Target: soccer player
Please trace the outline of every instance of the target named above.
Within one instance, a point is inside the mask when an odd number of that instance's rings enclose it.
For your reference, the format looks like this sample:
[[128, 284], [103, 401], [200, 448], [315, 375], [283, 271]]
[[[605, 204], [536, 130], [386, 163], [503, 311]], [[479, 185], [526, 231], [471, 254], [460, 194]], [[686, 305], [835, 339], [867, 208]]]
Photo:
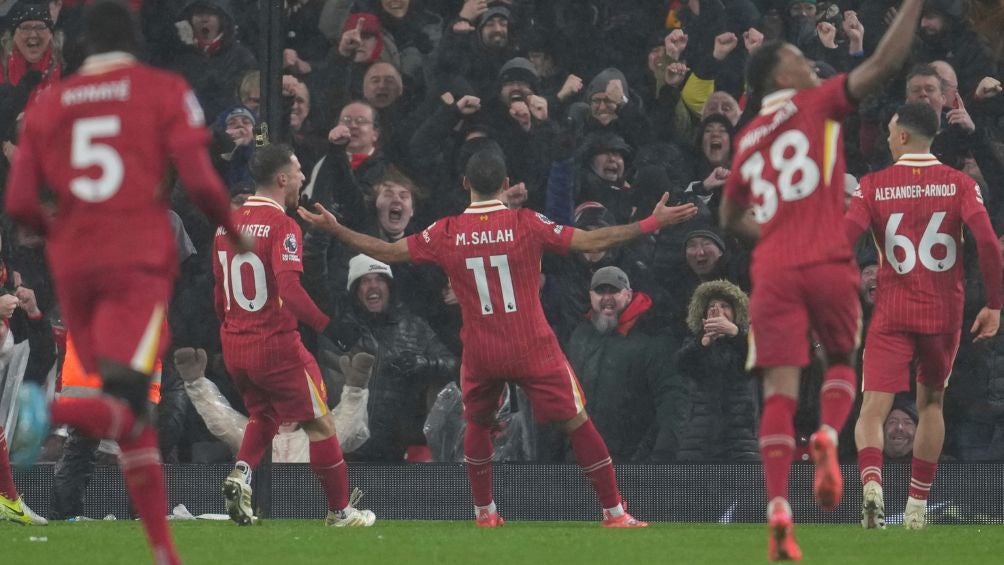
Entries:
[[[168, 528], [165, 484], [155, 429], [148, 410], [147, 393], [154, 365], [169, 343], [164, 318], [177, 269], [176, 245], [168, 215], [168, 196], [160, 187], [169, 162], [174, 164], [191, 198], [215, 224], [230, 225], [229, 204], [224, 186], [212, 168], [207, 151], [209, 137], [197, 99], [181, 77], [139, 64], [132, 54], [139, 48], [136, 26], [128, 9], [119, 3], [103, 0], [86, 7], [84, 22], [85, 45], [89, 55], [78, 73], [43, 93], [27, 110], [6, 193], [6, 209], [11, 217], [46, 237], [46, 247], [64, 321], [74, 337], [84, 369], [101, 373], [104, 394], [87, 398], [63, 398], [51, 405], [51, 422], [70, 425], [90, 437], [116, 440], [122, 449], [121, 466], [134, 508], [142, 519], [156, 564], [174, 564], [179, 562]], [[25, 383], [18, 426], [12, 439], [13, 457], [23, 465], [32, 462], [48, 430], [43, 394], [37, 383]]]
[[916, 396], [919, 419], [913, 449], [911, 482], [903, 523], [907, 529], [924, 528], [926, 504], [944, 439], [943, 396], [960, 342], [964, 296], [963, 290], [962, 223], [968, 226], [975, 239], [984, 284], [986, 304], [977, 316], [971, 330], [977, 342], [993, 337], [998, 332], [1002, 299], [1002, 265], [1001, 250], [975, 180], [939, 162], [929, 151], [941, 119], [927, 103], [915, 102], [901, 106], [889, 123], [889, 145], [895, 165], [864, 177], [853, 198], [846, 217], [847, 235], [853, 242], [870, 229], [882, 255], [874, 312], [866, 343], [863, 362], [863, 401], [855, 432], [863, 491], [862, 527], [885, 528], [882, 485], [883, 425], [897, 392], [910, 390], [910, 364], [917, 360]]
[[287, 209], [296, 205], [304, 178], [299, 161], [287, 145], [270, 145], [257, 149], [249, 167], [257, 190], [235, 214], [236, 230], [252, 240], [252, 251], [236, 254], [225, 229], [218, 229], [215, 240], [215, 310], [220, 320], [224, 362], [248, 410], [249, 418], [233, 472], [224, 480], [223, 489], [229, 516], [241, 526], [256, 522], [251, 506], [250, 477], [283, 422], [299, 422], [309, 438], [310, 467], [320, 480], [328, 500], [329, 511], [325, 523], [331, 526], [370, 526], [376, 521], [372, 511], [355, 509], [349, 502], [347, 467], [335, 432], [334, 415], [327, 409], [325, 388], [318, 364], [302, 343], [297, 328], [298, 320], [329, 337], [343, 350], [349, 349], [358, 337], [358, 329], [332, 320], [315, 305], [301, 285], [302, 261], [302, 233], [296, 222], [285, 213]]
[[585, 231], [559, 225], [529, 209], [509, 210], [498, 198], [509, 187], [504, 159], [498, 150], [484, 150], [472, 156], [465, 168], [464, 187], [470, 191], [471, 205], [460, 215], [439, 220], [420, 233], [391, 243], [357, 233], [340, 224], [330, 212], [317, 205], [318, 215], [300, 207], [299, 213], [304, 219], [364, 253], [385, 262], [435, 263], [445, 271], [459, 302], [463, 321], [461, 381], [466, 427], [464, 447], [466, 465], [475, 505], [476, 524], [485, 528], [503, 525], [493, 499], [491, 429], [506, 380], [519, 384], [528, 394], [536, 417], [543, 422], [555, 422], [568, 435], [577, 460], [594, 487], [603, 508], [603, 527], [646, 527], [626, 512], [606, 445], [586, 413], [581, 388], [542, 312], [539, 296], [541, 253], [597, 252], [695, 216], [696, 208], [691, 204], [667, 208], [665, 194], [650, 217], [633, 224]]
[[842, 480], [836, 457], [837, 436], [851, 409], [857, 384], [854, 365], [861, 315], [857, 294], [857, 274], [843, 224], [843, 189], [845, 168], [840, 121], [854, 110], [854, 105], [898, 70], [910, 49], [923, 1], [905, 0], [874, 54], [850, 72], [821, 83], [810, 63], [795, 46], [785, 43], [766, 43], [752, 53], [746, 74], [750, 92], [746, 113], [752, 117], [736, 138], [736, 149], [720, 212], [723, 226], [750, 241], [759, 240], [753, 252], [750, 344], [748, 366], [763, 370], [764, 402], [760, 430], [760, 446], [768, 496], [769, 558], [773, 560], [799, 560], [802, 552], [795, 541], [790, 507], [787, 501], [788, 478], [794, 447], [793, 426], [801, 369], [809, 364], [809, 336], [812, 329], [824, 347], [828, 363], [820, 395], [821, 427], [810, 439], [810, 451], [816, 466], [814, 493], [823, 509], [834, 509], [842, 496]]

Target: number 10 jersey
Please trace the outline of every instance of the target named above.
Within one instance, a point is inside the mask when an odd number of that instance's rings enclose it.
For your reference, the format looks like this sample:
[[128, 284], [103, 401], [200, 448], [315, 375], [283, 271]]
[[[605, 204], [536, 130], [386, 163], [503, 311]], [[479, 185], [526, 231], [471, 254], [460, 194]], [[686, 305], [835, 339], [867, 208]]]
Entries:
[[531, 370], [565, 364], [556, 338], [546, 320], [540, 302], [541, 257], [544, 250], [565, 255], [571, 243], [573, 228], [560, 225], [529, 209], [510, 210], [499, 200], [473, 203], [463, 214], [442, 219], [407, 239], [410, 256], [415, 263], [435, 263], [446, 272], [461, 308], [462, 318], [463, 366], [478, 376], [521, 377], [513, 373], [527, 367]]
[[764, 98], [762, 111], [740, 133], [735, 144], [732, 168], [724, 189], [725, 197], [744, 207], [752, 207], [761, 229], [760, 239], [753, 252], [752, 273], [780, 268], [850, 260], [851, 254], [843, 226], [845, 169], [841, 121], [855, 109], [846, 91], [846, 75], [839, 75], [811, 89], [777, 91]]
[[848, 220], [873, 233], [882, 258], [876, 292], [876, 306], [871, 326], [878, 329], [926, 334], [957, 332], [963, 322], [963, 300], [962, 223], [986, 212], [979, 188], [972, 178], [939, 162], [931, 154], [906, 154], [892, 167], [864, 176], [846, 215]]

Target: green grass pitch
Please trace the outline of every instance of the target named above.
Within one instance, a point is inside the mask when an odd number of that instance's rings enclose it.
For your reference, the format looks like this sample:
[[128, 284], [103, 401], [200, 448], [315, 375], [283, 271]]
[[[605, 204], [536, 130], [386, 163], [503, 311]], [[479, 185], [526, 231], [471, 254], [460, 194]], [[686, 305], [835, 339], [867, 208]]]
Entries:
[[[701, 564], [766, 563], [766, 531], [764, 525], [656, 524], [645, 530], [603, 530], [597, 523], [571, 522], [509, 522], [502, 529], [478, 530], [472, 522], [386, 521], [367, 529], [328, 529], [318, 520], [272, 520], [257, 526], [241, 528], [228, 522], [191, 521], [171, 523], [185, 564], [288, 565], [318, 563], [405, 565], [425, 563], [473, 564], [576, 564], [597, 563], [619, 565], [656, 563]], [[864, 531], [856, 525], [797, 525], [796, 534], [805, 555], [804, 562], [824, 564], [925, 564], [950, 565], [999, 563], [1004, 551], [1004, 526], [930, 526], [926, 531], [907, 531], [891, 525], [886, 531]], [[23, 527], [0, 522], [0, 554], [5, 565], [149, 564], [149, 556], [138, 522], [100, 522], [58, 523], [45, 527]]]

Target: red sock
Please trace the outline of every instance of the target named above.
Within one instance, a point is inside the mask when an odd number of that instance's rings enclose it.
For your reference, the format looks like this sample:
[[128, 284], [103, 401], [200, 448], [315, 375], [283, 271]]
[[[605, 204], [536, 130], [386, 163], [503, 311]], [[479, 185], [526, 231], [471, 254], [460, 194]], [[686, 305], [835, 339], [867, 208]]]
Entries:
[[348, 507], [349, 493], [347, 467], [336, 435], [323, 440], [309, 442], [310, 467], [318, 478], [327, 497], [329, 509], [338, 512]]
[[173, 544], [166, 517], [167, 513], [167, 502], [165, 480], [158, 447], [156, 430], [151, 426], [145, 426], [136, 438], [128, 437], [119, 441], [122, 452], [120, 463], [127, 487], [132, 503], [142, 522], [157, 565], [170, 565], [181, 564]]
[[935, 477], [937, 466], [937, 462], [929, 462], [913, 457], [912, 462], [911, 483], [909, 489], [909, 497], [920, 500], [927, 500]]
[[619, 492], [612, 462], [606, 445], [596, 429], [591, 419], [587, 419], [586, 422], [570, 433], [569, 438], [577, 461], [589, 479], [598, 497], [603, 509], [607, 509], [615, 507], [621, 503], [621, 496]]
[[767, 497], [769, 501], [779, 497], [788, 500], [788, 480], [795, 444], [793, 419], [797, 406], [796, 399], [780, 394], [776, 394], [765, 399], [761, 421], [759, 445], [766, 483]]
[[492, 469], [493, 447], [489, 428], [468, 419], [465, 432], [464, 445], [465, 462], [470, 486], [475, 506], [488, 506], [493, 502], [492, 481]]
[[870, 481], [874, 481], [881, 485], [882, 483], [882, 475], [883, 455], [881, 449], [873, 447], [866, 447], [858, 450], [858, 462], [862, 486]]
[[135, 418], [127, 403], [104, 394], [92, 397], [78, 398], [60, 398], [51, 404], [51, 419], [54, 427], [64, 424], [71, 426], [87, 436], [96, 439], [106, 439], [119, 440], [131, 431], [135, 424]]
[[0, 494], [10, 500], [15, 501], [18, 499], [18, 494], [13, 480], [8, 451], [8, 446], [4, 428], [0, 425]]
[[258, 466], [267, 449], [271, 447], [272, 441], [278, 430], [279, 424], [267, 416], [253, 416], [249, 419], [236, 460], [246, 462], [252, 470]]
[[853, 405], [857, 388], [857, 377], [854, 369], [847, 365], [833, 365], [825, 372], [820, 394], [820, 420], [822, 425], [830, 426], [839, 434], [843, 428]]

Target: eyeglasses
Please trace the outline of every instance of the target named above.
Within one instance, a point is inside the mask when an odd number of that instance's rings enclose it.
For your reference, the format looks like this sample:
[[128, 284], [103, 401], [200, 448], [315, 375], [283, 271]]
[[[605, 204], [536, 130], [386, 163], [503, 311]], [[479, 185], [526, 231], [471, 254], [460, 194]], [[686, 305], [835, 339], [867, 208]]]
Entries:
[[339, 122], [347, 126], [351, 126], [354, 125], [359, 127], [373, 124], [373, 121], [360, 116], [358, 117], [345, 116], [345, 117], [340, 118]]
[[609, 106], [617, 106], [616, 102], [612, 100], [605, 96], [590, 99], [590, 104], [596, 107], [604, 105]]
[[17, 27], [17, 31], [27, 34], [35, 33], [38, 34], [42, 34], [50, 30], [46, 24], [26, 25], [22, 24]]

